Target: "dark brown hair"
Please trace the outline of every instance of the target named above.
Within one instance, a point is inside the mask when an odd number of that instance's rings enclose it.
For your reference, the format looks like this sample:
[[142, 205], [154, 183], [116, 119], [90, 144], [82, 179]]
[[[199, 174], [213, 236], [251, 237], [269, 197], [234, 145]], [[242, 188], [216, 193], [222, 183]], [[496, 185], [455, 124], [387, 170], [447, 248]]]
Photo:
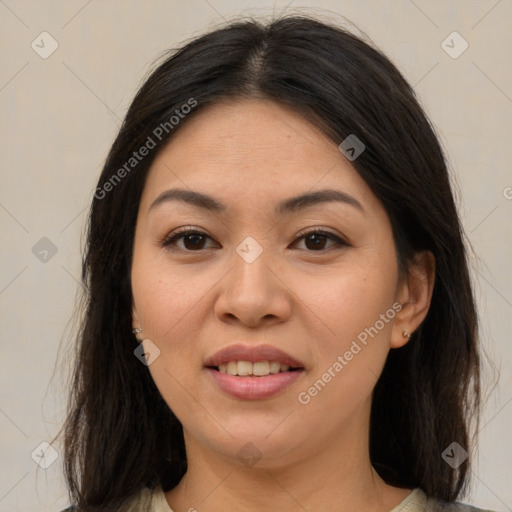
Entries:
[[[135, 225], [145, 178], [156, 154], [183, 125], [205, 107], [228, 98], [267, 98], [292, 108], [317, 125], [336, 145], [354, 133], [367, 148], [352, 164], [384, 206], [391, 221], [399, 265], [403, 275], [416, 250], [430, 250], [436, 259], [436, 277], [430, 309], [426, 318], [405, 347], [391, 351], [374, 392], [370, 428], [370, 452], [372, 464], [387, 482], [402, 487], [421, 487], [429, 496], [452, 502], [466, 489], [470, 458], [453, 470], [440, 454], [454, 441], [469, 451], [472, 441], [470, 419], [478, 417], [480, 397], [476, 315], [463, 237], [442, 149], [413, 91], [394, 65], [372, 44], [338, 27], [300, 15], [265, 23], [253, 20], [234, 22], [193, 40], [167, 57], [151, 74], [135, 96], [105, 163], [90, 213], [82, 276], [86, 291], [85, 317], [80, 327], [67, 419], [64, 426], [65, 470], [71, 498], [83, 511], [115, 510], [144, 487], [159, 483], [166, 491], [177, 484], [187, 469], [182, 426], [162, 398], [145, 366], [133, 355], [138, 343], [132, 334], [130, 274]], [[112, 178], [152, 134], [157, 146], [118, 181]], [[182, 108], [192, 97], [198, 105], [158, 140], [153, 131]]]

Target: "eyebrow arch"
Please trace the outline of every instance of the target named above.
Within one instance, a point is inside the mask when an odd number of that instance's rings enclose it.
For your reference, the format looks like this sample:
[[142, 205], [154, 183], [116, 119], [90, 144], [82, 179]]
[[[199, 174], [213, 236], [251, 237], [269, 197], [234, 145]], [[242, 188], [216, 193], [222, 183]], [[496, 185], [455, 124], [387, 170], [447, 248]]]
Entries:
[[360, 202], [352, 196], [339, 190], [329, 189], [325, 189], [307, 193], [301, 195], [289, 198], [277, 205], [276, 209], [276, 213], [282, 215], [293, 212], [322, 203], [333, 202], [340, 202], [351, 206], [357, 209], [364, 214], [364, 210]]
[[[325, 189], [313, 192], [310, 192], [289, 198], [283, 201], [276, 206], [275, 211], [276, 215], [283, 215], [301, 210], [321, 203], [334, 202], [340, 202], [351, 206], [358, 210], [364, 214], [364, 210], [360, 202], [349, 194], [338, 190], [330, 189]], [[181, 201], [206, 210], [219, 213], [225, 212], [228, 208], [216, 199], [208, 195], [195, 191], [174, 188], [167, 190], [161, 193], [150, 206], [149, 211], [166, 202], [173, 201]]]

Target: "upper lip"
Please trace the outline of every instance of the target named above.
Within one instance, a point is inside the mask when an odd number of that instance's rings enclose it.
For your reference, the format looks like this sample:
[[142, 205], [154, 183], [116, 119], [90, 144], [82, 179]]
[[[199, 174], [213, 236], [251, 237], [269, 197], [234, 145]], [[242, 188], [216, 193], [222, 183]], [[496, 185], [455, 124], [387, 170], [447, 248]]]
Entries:
[[225, 347], [206, 359], [205, 366], [210, 367], [217, 367], [221, 364], [227, 363], [231, 361], [247, 361], [251, 362], [268, 361], [276, 361], [280, 363], [285, 364], [291, 368], [304, 368], [303, 363], [285, 352], [277, 348], [270, 345], [253, 345], [236, 344]]

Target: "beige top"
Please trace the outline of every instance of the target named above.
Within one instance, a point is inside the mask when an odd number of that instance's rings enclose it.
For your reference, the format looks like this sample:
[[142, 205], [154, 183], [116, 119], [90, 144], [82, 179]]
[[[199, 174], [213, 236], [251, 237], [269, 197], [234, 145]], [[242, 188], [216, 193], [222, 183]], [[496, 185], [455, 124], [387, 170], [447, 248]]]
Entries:
[[[424, 512], [440, 510], [439, 506], [433, 501], [428, 499], [426, 495], [420, 488], [416, 488], [398, 505], [389, 512]], [[164, 493], [160, 487], [157, 487], [153, 493], [149, 489], [145, 488], [128, 509], [126, 512], [138, 512], [141, 506], [151, 503], [150, 512], [173, 512], [166, 500]], [[490, 511], [485, 511], [457, 503], [441, 508], [447, 512], [463, 511], [468, 512], [492, 512]], [[192, 506], [189, 510], [193, 511], [195, 510]]]

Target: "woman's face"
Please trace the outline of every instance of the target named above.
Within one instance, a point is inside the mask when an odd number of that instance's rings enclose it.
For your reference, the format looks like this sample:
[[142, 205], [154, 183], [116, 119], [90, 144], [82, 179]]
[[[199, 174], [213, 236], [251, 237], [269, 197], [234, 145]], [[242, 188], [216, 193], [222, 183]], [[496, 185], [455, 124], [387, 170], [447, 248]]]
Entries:
[[[134, 327], [141, 327], [146, 352], [158, 355], [148, 367], [157, 387], [184, 427], [186, 442], [217, 454], [246, 461], [249, 456], [260, 458], [259, 466], [298, 461], [325, 447], [355, 439], [366, 441], [372, 392], [390, 349], [405, 343], [397, 317], [405, 297], [398, 285], [398, 270], [391, 225], [383, 207], [337, 146], [295, 112], [275, 103], [261, 100], [239, 100], [211, 106], [187, 122], [154, 160], [143, 191], [136, 228], [132, 274]], [[286, 362], [297, 370], [281, 372]], [[201, 232], [187, 236], [184, 231]], [[182, 237], [172, 238], [180, 230]]]

